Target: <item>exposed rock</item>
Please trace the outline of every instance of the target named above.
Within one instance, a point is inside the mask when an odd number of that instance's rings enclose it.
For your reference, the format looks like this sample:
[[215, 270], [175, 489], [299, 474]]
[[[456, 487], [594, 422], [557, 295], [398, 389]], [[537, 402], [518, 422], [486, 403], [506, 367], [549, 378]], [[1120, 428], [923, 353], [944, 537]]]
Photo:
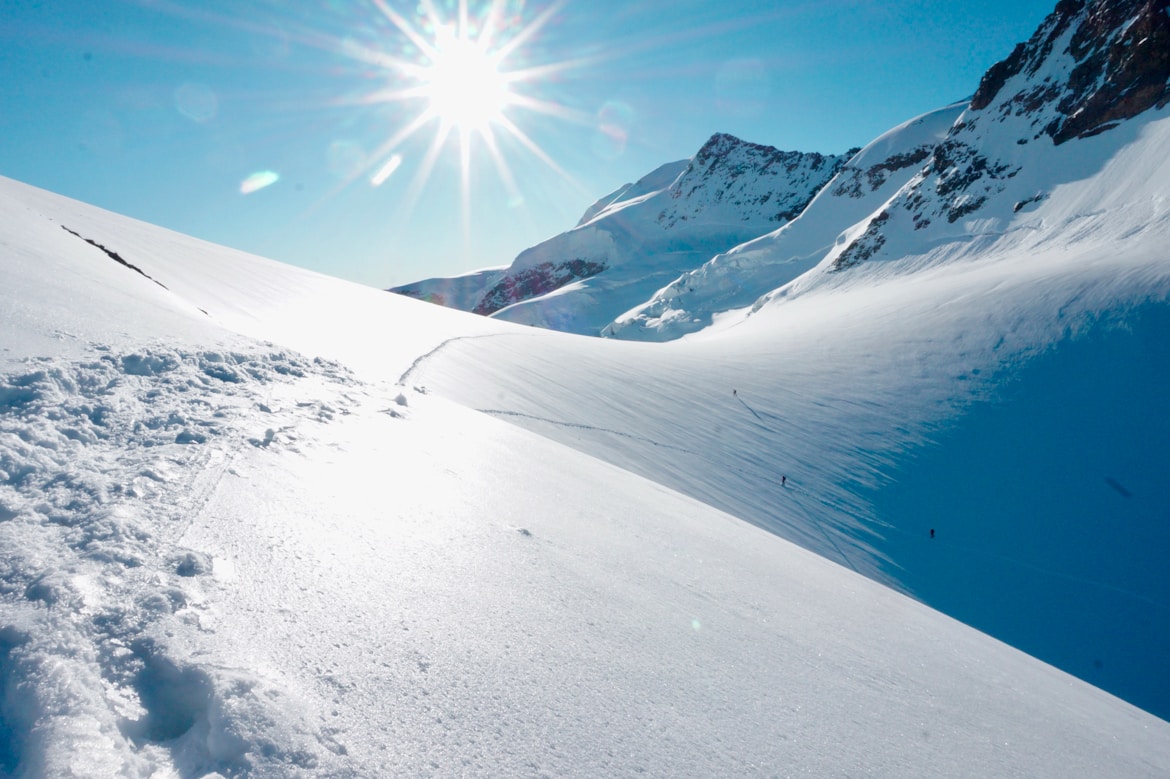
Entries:
[[[970, 104], [970, 110], [933, 151], [927, 169], [889, 206], [895, 215], [904, 214], [918, 231], [943, 218], [950, 225], [989, 207], [1008, 190], [1008, 182], [1023, 170], [1014, 149], [1047, 136], [1056, 145], [1100, 134], [1144, 112], [1170, 104], [1170, 0], [1062, 0], [1027, 43], [1018, 44], [1009, 57], [988, 70]], [[878, 219], [834, 260], [832, 271], [848, 268], [874, 256], [887, 243]], [[1013, 192], [1014, 213], [1039, 200]]]
[[[1076, 138], [1091, 137], [1151, 108], [1163, 108], [1170, 100], [1170, 0], [1063, 0], [1027, 43], [1019, 44], [1010, 56], [987, 71], [970, 107], [981, 111], [999, 102], [1003, 114], [1025, 115], [1035, 113], [1045, 106], [1055, 104], [1057, 115], [1042, 130], [1058, 145]], [[1040, 84], [1032, 84], [1011, 97], [1001, 94], [1010, 80], [1019, 75], [1032, 78], [1073, 24], [1066, 52], [1075, 63], [1067, 78], [1057, 81], [1050, 77]]]
[[870, 192], [875, 192], [885, 183], [891, 174], [922, 163], [930, 156], [934, 146], [922, 145], [908, 152], [892, 155], [878, 163], [863, 169], [849, 165], [844, 166], [832, 191], [832, 195], [860, 198], [866, 194], [865, 187], [868, 186]]
[[847, 247], [837, 258], [832, 265], [832, 270], [839, 271], [855, 266], [869, 259], [885, 244], [886, 240], [882, 232], [882, 227], [890, 218], [889, 211], [883, 211], [872, 219], [864, 234]]
[[513, 303], [546, 294], [574, 281], [593, 276], [605, 270], [606, 265], [582, 259], [574, 259], [559, 263], [544, 262], [538, 265], [511, 273], [489, 290], [475, 308], [474, 313], [487, 316]]

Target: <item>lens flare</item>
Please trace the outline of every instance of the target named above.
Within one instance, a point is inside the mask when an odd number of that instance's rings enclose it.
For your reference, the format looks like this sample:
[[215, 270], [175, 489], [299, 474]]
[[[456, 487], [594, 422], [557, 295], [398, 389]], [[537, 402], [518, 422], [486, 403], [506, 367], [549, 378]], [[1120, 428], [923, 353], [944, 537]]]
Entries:
[[239, 188], [240, 193], [246, 195], [251, 194], [275, 184], [280, 178], [279, 174], [270, 170], [266, 170], [253, 173], [246, 177], [240, 185]]
[[402, 163], [403, 159], [400, 154], [394, 154], [370, 177], [370, 182], [373, 187], [380, 187], [399, 167]]

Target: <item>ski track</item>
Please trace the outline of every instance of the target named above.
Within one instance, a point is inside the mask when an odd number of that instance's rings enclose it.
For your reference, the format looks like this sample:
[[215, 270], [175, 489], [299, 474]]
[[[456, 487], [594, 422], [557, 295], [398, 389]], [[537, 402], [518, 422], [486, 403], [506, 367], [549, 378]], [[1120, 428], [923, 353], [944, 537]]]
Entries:
[[429, 360], [437, 355], [451, 345], [457, 342], [503, 337], [524, 337], [528, 338], [539, 337], [539, 334], [517, 333], [504, 333], [500, 332], [474, 335], [452, 337], [442, 341], [433, 348], [415, 358], [410, 365], [399, 377], [395, 383], [399, 386], [405, 387], [410, 377]]
[[8, 550], [0, 574], [0, 717], [0, 775], [19, 768], [22, 775], [98, 777], [173, 774], [178, 765], [246, 771], [253, 741], [293, 745], [284, 762], [291, 768], [319, 763], [334, 748], [326, 735], [306, 740], [246, 733], [265, 705], [253, 671], [210, 668], [189, 643], [208, 631], [201, 619], [214, 562], [208, 555], [176, 543], [205, 505], [243, 447], [297, 451], [311, 442], [311, 424], [326, 424], [366, 393], [341, 365], [280, 352], [192, 351], [157, 346], [123, 355], [101, 346], [90, 346], [90, 360], [32, 359], [0, 378], [0, 542]]

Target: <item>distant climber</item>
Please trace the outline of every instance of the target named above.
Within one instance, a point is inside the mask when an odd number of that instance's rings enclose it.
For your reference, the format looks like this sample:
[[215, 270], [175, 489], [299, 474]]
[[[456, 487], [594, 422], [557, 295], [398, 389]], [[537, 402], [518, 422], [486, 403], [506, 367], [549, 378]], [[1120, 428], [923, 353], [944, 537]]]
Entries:
[[786, 475], [782, 475], [781, 485], [784, 487], [786, 486], [786, 479], [787, 479]]
[[735, 389], [733, 389], [733, 396], [737, 397], [737, 390]]
[[935, 538], [935, 529], [931, 528], [929, 532], [930, 537], [931, 539]]

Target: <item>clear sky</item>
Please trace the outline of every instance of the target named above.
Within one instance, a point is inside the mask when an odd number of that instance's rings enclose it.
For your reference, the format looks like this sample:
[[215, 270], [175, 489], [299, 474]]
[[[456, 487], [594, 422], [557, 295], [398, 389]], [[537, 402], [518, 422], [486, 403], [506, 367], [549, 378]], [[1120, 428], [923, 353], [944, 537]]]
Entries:
[[1028, 37], [1055, 4], [1054, 0], [987, 0], [978, 4], [939, 0], [562, 0], [1, 0], [0, 5], [0, 174], [205, 239], [378, 287], [509, 263], [519, 251], [572, 226], [592, 201], [666, 162], [691, 157], [714, 131], [789, 150], [841, 153], [920, 113], [972, 95], [984, 70]]

